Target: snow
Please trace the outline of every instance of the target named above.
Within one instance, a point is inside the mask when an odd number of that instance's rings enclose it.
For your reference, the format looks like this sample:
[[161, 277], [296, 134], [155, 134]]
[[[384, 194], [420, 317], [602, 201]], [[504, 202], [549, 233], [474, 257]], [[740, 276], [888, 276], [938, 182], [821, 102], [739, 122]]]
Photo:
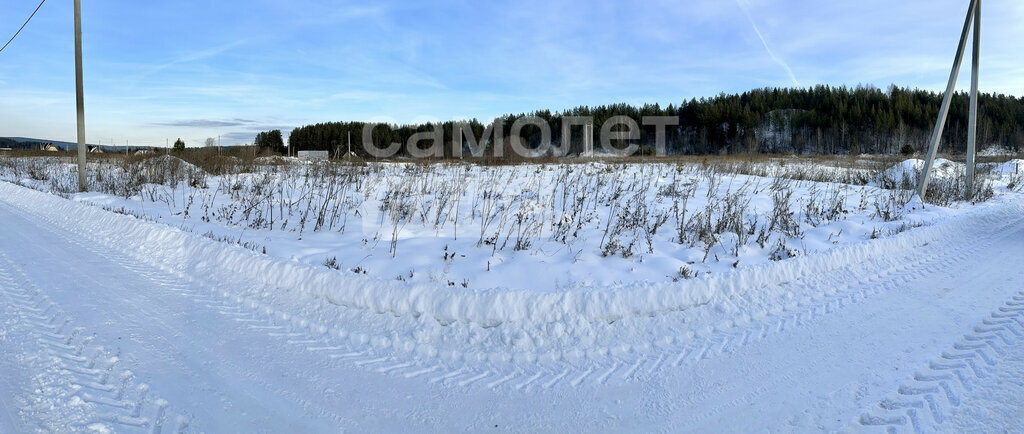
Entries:
[[990, 146], [978, 152], [978, 155], [984, 157], [992, 157], [1013, 156], [1019, 153], [1011, 149], [997, 145], [993, 145], [995, 146]]
[[992, 170], [992, 174], [1003, 175], [1019, 175], [1024, 174], [1024, 160], [1019, 159], [1015, 159], [996, 165]]
[[[886, 186], [917, 185], [920, 174], [924, 165], [924, 160], [916, 159], [907, 159], [887, 169], [880, 174], [875, 181], [875, 185]], [[936, 158], [933, 163], [932, 175], [932, 179], [948, 179], [956, 177], [963, 177], [966, 170], [964, 164], [955, 162], [941, 158]]]
[[[551, 322], [604, 321], [683, 309], [707, 303], [710, 297], [742, 293], [779, 283], [810, 269], [825, 270], [846, 265], [866, 255], [876, 255], [885, 250], [904, 249], [919, 240], [865, 244], [880, 227], [893, 232], [908, 224], [919, 225], [953, 214], [954, 210], [910, 205], [894, 211], [907, 214], [903, 220], [891, 222], [878, 221], [874, 208], [862, 207], [861, 214], [813, 227], [805, 223], [800, 239], [779, 238], [780, 242], [794, 244], [785, 257], [822, 253], [774, 264], [767, 258], [778, 243], [770, 242], [762, 249], [748, 242], [737, 258], [721, 247], [713, 248], [712, 264], [702, 263], [702, 249], [687, 249], [662, 236], [653, 251], [639, 253], [637, 258], [603, 257], [599, 245], [601, 224], [594, 225], [575, 247], [548, 243], [530, 255], [506, 250], [491, 256], [492, 248], [478, 248], [471, 236], [457, 240], [428, 228], [408, 228], [400, 233], [397, 257], [361, 246], [366, 238], [380, 232], [379, 202], [365, 202], [359, 207], [361, 231], [316, 233], [295, 236], [294, 232], [262, 230], [248, 235], [272, 252], [264, 257], [245, 249], [221, 249], [218, 243], [186, 233], [211, 233], [231, 237], [240, 229], [183, 218], [184, 197], [168, 209], [96, 193], [75, 196], [77, 200], [113, 208], [127, 208], [189, 231], [170, 231], [95, 208], [79, 207], [48, 195], [18, 189], [8, 193], [11, 201], [45, 207], [50, 215], [89, 216], [80, 230], [120, 245], [135, 245], [141, 259], [158, 266], [175, 263], [178, 271], [188, 275], [224, 274], [249, 277], [253, 282], [315, 295], [340, 305], [396, 314], [432, 317], [444, 323], [465, 322], [488, 326], [510, 321]], [[522, 185], [517, 215], [544, 215], [544, 205], [529, 177], [537, 173], [550, 177], [556, 170], [520, 165], [499, 174], [524, 179], [511, 185]], [[882, 192], [871, 188], [852, 189], [834, 184], [802, 183], [793, 188], [803, 198], [830, 189], [845, 195], [846, 208]], [[771, 190], [762, 186], [763, 193], [750, 194], [755, 214], [766, 214], [771, 208]], [[343, 268], [359, 267], [376, 271], [372, 275], [336, 271], [319, 265], [326, 256], [339, 258]], [[755, 177], [737, 176], [723, 180], [719, 190], [729, 194], [733, 184], [769, 184]], [[680, 291], [677, 274], [682, 266], [701, 274], [690, 280], [686, 291]], [[657, 167], [659, 185], [671, 185], [671, 167]], [[692, 213], [709, 201], [702, 192], [691, 199]], [[429, 278], [396, 280], [391, 275], [426, 274]], [[404, 179], [388, 173], [387, 183], [402, 183]], [[624, 177], [638, 177], [635, 168], [629, 167]], [[593, 214], [594, 219], [610, 214], [605, 208]], [[468, 216], [472, 212], [467, 205], [459, 213]], [[468, 232], [474, 233], [473, 222], [467, 220]], [[219, 202], [211, 208], [226, 207], [227, 202]], [[231, 181], [212, 179], [211, 185]]]
[[[582, 260], [550, 252], [551, 241], [523, 252], [505, 252], [494, 286], [454, 262], [446, 278], [402, 281], [387, 276], [400, 266], [426, 270], [442, 261], [437, 252], [486, 260], [490, 252], [474, 255], [474, 237], [461, 244], [415, 222], [405, 226], [395, 259], [358, 262], [372, 273], [333, 270], [318, 263], [329, 253], [349, 262], [376, 251], [358, 252], [358, 239], [381, 230], [376, 216], [359, 221], [359, 229], [302, 233], [248, 228], [246, 237], [268, 247], [269, 254], [201, 235], [238, 235], [242, 228], [182, 216], [182, 196], [173, 204], [92, 193], [64, 198], [0, 181], [0, 219], [7, 227], [0, 234], [0, 408], [0, 430], [21, 431], [418, 431], [502, 429], [516, 431], [827, 431], [887, 428], [923, 431], [959, 429], [1012, 430], [1024, 387], [1011, 379], [1024, 375], [1024, 291], [1023, 197], [1001, 188], [1006, 177], [995, 179], [996, 196], [984, 203], [943, 208], [912, 201], [893, 210], [899, 218], [885, 222], [855, 203], [889, 193], [879, 188], [803, 182], [792, 188], [802, 209], [813, 193], [846, 188], [849, 216], [813, 226], [802, 218], [804, 238], [794, 258], [768, 261], [770, 250], [746, 246], [735, 269], [729, 258], [689, 279], [660, 278], [690, 254], [665, 236], [642, 261], [600, 256], [596, 229], [585, 236]], [[519, 213], [545, 214], [543, 186], [558, 170], [529, 164], [496, 172], [514, 186]], [[668, 167], [622, 168], [627, 175], [654, 174], [658, 186], [677, 186]], [[746, 189], [754, 215], [772, 211], [772, 197]], [[771, 182], [742, 174], [722, 178], [721, 193], [738, 191], [735, 184]], [[616, 276], [585, 281], [565, 269], [580, 268], [576, 273]], [[210, 189], [244, 179], [209, 178]], [[473, 285], [445, 284], [454, 277], [468, 276]], [[381, 168], [380, 175], [397, 183], [394, 168]], [[103, 209], [125, 207], [146, 219]], [[691, 210], [702, 209], [701, 193], [691, 198]], [[360, 215], [380, 210], [376, 199]], [[46, 184], [27, 178], [24, 183], [45, 189]], [[467, 218], [465, 234], [477, 230]], [[606, 170], [595, 164], [587, 176]], [[481, 176], [470, 168], [466, 181]]]
[[[341, 273], [365, 275], [384, 286], [415, 292], [417, 286], [449, 285], [453, 292], [503, 290], [562, 293], [581, 288], [671, 285], [682, 278], [680, 270], [700, 278], [768, 264], [772, 259], [811, 254], [929, 223], [959, 212], [956, 208], [902, 208], [902, 192], [830, 182], [795, 181], [778, 183], [771, 177], [708, 173], [699, 165], [528, 165], [490, 168], [456, 165], [425, 169], [409, 164], [372, 165], [354, 175], [365, 179], [349, 187], [306, 186], [322, 169], [308, 163], [294, 166], [268, 166], [255, 173], [205, 177], [208, 188], [192, 189], [184, 179], [177, 185], [147, 184], [127, 195], [107, 193], [71, 194], [76, 201], [147, 218], [215, 239], [242, 244], [267, 255], [317, 266], [333, 259]], [[723, 217], [722, 199], [732, 196], [744, 200], [742, 224], [768, 228], [776, 191], [793, 191], [789, 207], [797, 228], [789, 233], [770, 229], [761, 243], [752, 235], [723, 232], [708, 240], [680, 240], [678, 227], [693, 224], [697, 215], [709, 216], [713, 222]], [[789, 172], [832, 173], [809, 163], [773, 161], [757, 171], [772, 176]], [[336, 213], [321, 230], [314, 227], [313, 217], [302, 214], [310, 198], [337, 197], [310, 208]], [[668, 219], [656, 232], [643, 227], [608, 233], [618, 223], [638, 216], [650, 228], [660, 215]], [[46, 190], [53, 184], [73, 184], [71, 173], [44, 182], [22, 180], [23, 184]], [[168, 179], [161, 171], [149, 170], [151, 180]], [[103, 179], [111, 183], [122, 169], [117, 167]], [[583, 205], [573, 210], [573, 197], [583, 197]], [[490, 204], [476, 198], [485, 193], [493, 195]], [[636, 180], [651, 180], [646, 188]], [[698, 238], [689, 228], [687, 237]]]
[[169, 155], [162, 155], [153, 158], [141, 160], [141, 162], [151, 167], [159, 167], [169, 165], [178, 165], [189, 171], [197, 171], [201, 170], [200, 168], [179, 158]]

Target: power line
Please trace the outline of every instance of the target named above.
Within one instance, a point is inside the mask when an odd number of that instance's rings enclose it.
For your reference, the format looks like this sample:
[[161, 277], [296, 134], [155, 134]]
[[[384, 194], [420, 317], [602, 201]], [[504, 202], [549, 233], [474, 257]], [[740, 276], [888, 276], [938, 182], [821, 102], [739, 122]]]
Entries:
[[3, 47], [0, 47], [0, 52], [2, 52], [20, 33], [28, 23], [34, 16], [45, 2], [45, 0], [42, 0], [35, 10], [33, 12], [25, 22], [11, 38], [5, 43]]

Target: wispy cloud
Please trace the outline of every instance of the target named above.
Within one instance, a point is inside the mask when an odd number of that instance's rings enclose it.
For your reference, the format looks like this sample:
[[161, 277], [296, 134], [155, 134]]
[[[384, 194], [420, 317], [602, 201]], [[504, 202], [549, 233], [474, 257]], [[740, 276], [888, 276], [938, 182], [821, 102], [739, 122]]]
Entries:
[[244, 131], [235, 131], [227, 133], [221, 135], [222, 140], [226, 143], [236, 143], [241, 142], [250, 143], [258, 133], [266, 131], [276, 130], [280, 130], [286, 139], [291, 131], [295, 128], [294, 126], [274, 125], [257, 125], [259, 126], [254, 126]]
[[249, 124], [253, 122], [242, 119], [237, 119], [230, 121], [222, 121], [203, 119], [196, 119], [194, 120], [185, 120], [173, 122], [161, 123], [154, 123], [153, 125], [159, 126], [180, 127], [210, 128], [240, 126]]
[[205, 49], [196, 51], [183, 55], [177, 57], [165, 63], [157, 65], [146, 71], [139, 77], [135, 81], [136, 84], [143, 79], [179, 64], [188, 63], [215, 57], [244, 44], [249, 41], [245, 39], [241, 39]]
[[773, 60], [784, 68], [790, 78], [795, 85], [799, 86], [800, 84], [793, 71], [786, 62], [774, 53], [753, 18], [744, 0], [736, 0], [737, 5], [741, 8], [766, 51]]
[[257, 133], [255, 132], [233, 132], [222, 135], [222, 140], [231, 143], [253, 141]]

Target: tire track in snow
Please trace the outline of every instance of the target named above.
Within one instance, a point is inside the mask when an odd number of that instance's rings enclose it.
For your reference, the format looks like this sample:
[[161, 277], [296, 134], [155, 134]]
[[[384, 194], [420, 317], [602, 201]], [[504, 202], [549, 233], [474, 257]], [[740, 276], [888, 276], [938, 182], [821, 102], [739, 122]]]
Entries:
[[[987, 237], [961, 249], [951, 250], [942, 255], [935, 256], [928, 259], [919, 259], [916, 264], [893, 267], [890, 273], [878, 274], [861, 286], [863, 290], [847, 294], [837, 293], [818, 302], [807, 305], [801, 310], [792, 313], [779, 315], [778, 323], [795, 322], [795, 317], [804, 314], [808, 316], [807, 322], [827, 314], [817, 312], [818, 308], [837, 299], [849, 299], [847, 306], [864, 302], [885, 292], [898, 289], [919, 278], [948, 269], [979, 252], [1002, 238], [1003, 233], [994, 230], [995, 235]], [[800, 378], [815, 371], [816, 361], [810, 360], [809, 365], [791, 373], [792, 367], [769, 363], [767, 372], [787, 372], [772, 379], [770, 386], [732, 400], [707, 412], [695, 416], [692, 421], [696, 423], [721, 414], [727, 409], [749, 404], [762, 396], [778, 385], [786, 383], [795, 378]], [[735, 382], [724, 385], [716, 386], [716, 392], [723, 396], [739, 387]], [[774, 332], [760, 338], [762, 340], [780, 332]], [[1019, 222], [1012, 222], [1005, 227], [1015, 226]], [[714, 352], [716, 356], [723, 352]]]
[[[292, 332], [292, 322], [300, 323], [304, 320], [286, 321], [284, 325], [280, 324], [279, 318], [293, 319], [292, 315], [266, 307], [255, 301], [207, 286], [200, 285], [195, 280], [183, 275], [176, 276], [139, 264], [130, 257], [116, 249], [102, 250], [91, 244], [44, 225], [39, 226], [69, 244], [89, 252], [96, 257], [104, 258], [110, 262], [119, 264], [128, 270], [160, 287], [202, 304], [213, 311], [228, 316], [241, 314], [253, 319], [257, 323], [248, 325], [248, 329], [274, 338], [285, 343], [294, 335], [308, 336], [314, 341], [315, 334], [304, 335]], [[257, 375], [225, 359], [216, 361], [280, 396], [285, 396], [307, 409], [311, 409], [339, 424], [343, 419], [328, 409], [324, 408], [301, 396], [281, 390]], [[331, 352], [327, 355], [334, 359], [343, 347], [350, 354], [367, 354], [363, 352], [353, 353], [357, 347], [345, 346]], [[179, 431], [183, 431], [191, 424], [189, 418], [180, 417], [179, 422]], [[134, 421], [128, 418], [115, 418], [114, 422], [119, 422], [123, 425], [131, 425]], [[275, 336], [274, 330], [285, 330], [289, 332]], [[16, 214], [28, 219], [21, 210], [15, 210]], [[305, 345], [291, 345], [305, 349], [309, 347]]]
[[[684, 363], [694, 363], [700, 360], [720, 355], [728, 350], [735, 350], [749, 342], [750, 332], [744, 334], [738, 345], [734, 344], [737, 340], [731, 338], [732, 326], [717, 331], [711, 336], [703, 340], [712, 344], [703, 346], [700, 351], [694, 352], [689, 346], [678, 346], [667, 351], [681, 350], [681, 354], [693, 356], [685, 360], [681, 359], [676, 362], [677, 367]], [[418, 358], [413, 363], [415, 368], [432, 366], [446, 373], [441, 376], [445, 384], [453, 383], [462, 387], [469, 385], [473, 382], [455, 381], [461, 378], [469, 378], [499, 369], [487, 364], [477, 367], [473, 367], [457, 363], [453, 366], [446, 363], [438, 363]], [[592, 384], [584, 382], [593, 370], [608, 369], [607, 365], [588, 363], [582, 363], [579, 368], [575, 364], [561, 363], [556, 363], [554, 367], [540, 372], [548, 372], [548, 380], [541, 380], [544, 389], [555, 387], [566, 376], [580, 375], [578, 379], [568, 383], [573, 387], [579, 387], [584, 384]], [[373, 358], [373, 355], [366, 351], [329, 352], [328, 357], [339, 359], [354, 359], [354, 366], [361, 367], [366, 365], [365, 361]], [[235, 306], [222, 303], [211, 303], [207, 306], [218, 308], [224, 314], [240, 316], [240, 320], [257, 322], [261, 322], [245, 315]], [[784, 332], [788, 322], [794, 324], [798, 323], [803, 312], [799, 311], [795, 314], [788, 316], [785, 311], [777, 317], [778, 332]], [[96, 250], [89, 245], [83, 244], [78, 240], [68, 237], [63, 234], [57, 233], [69, 242], [91, 249], [98, 254], [105, 254], [109, 257], [109, 252], [104, 253]], [[904, 271], [906, 266], [895, 266], [875, 275], [874, 279], [877, 280], [895, 271]], [[135, 268], [141, 274], [151, 273], [148, 268], [137, 267], [129, 258], [123, 258], [122, 263], [128, 264], [130, 268]], [[260, 306], [260, 301], [235, 296], [235, 302], [239, 303], [246, 302], [252, 307]], [[816, 282], [812, 279], [800, 286], [805, 287], [828, 287], [828, 282]], [[282, 326], [274, 325], [252, 325], [251, 329], [282, 330]], [[809, 315], [803, 315], [803, 322], [814, 316], [817, 305], [811, 305]], [[851, 303], [864, 299], [871, 294], [860, 294], [859, 300], [857, 295], [850, 297]], [[228, 292], [213, 295], [224, 299], [232, 297]], [[809, 303], [805, 300], [796, 305], [797, 309], [803, 307]], [[635, 355], [638, 362], [644, 360], [644, 355]], [[589, 362], [599, 362], [596, 357], [591, 356]], [[263, 308], [264, 313], [271, 313], [273, 309]], [[764, 338], [770, 333], [760, 333], [759, 337]], [[498, 386], [514, 380], [514, 378], [507, 381], [499, 383]], [[524, 372], [519, 376], [528, 377], [528, 373]], [[558, 375], [561, 371], [566, 371], [566, 375]], [[291, 337], [301, 336], [292, 332]], [[842, 305], [842, 299], [835, 304]], [[831, 312], [826, 307], [823, 312]], [[584, 371], [585, 375], [580, 374], [579, 371]], [[515, 376], [515, 371], [510, 374]], [[787, 285], [793, 285], [793, 281]]]
[[[784, 286], [792, 288], [795, 293], [814, 288], [834, 288], [832, 295], [814, 294], [779, 312], [742, 325], [732, 321], [727, 325], [718, 327], [709, 335], [686, 340], [674, 339], [673, 343], [646, 354], [630, 354], [636, 362], [652, 362], [668, 354], [673, 369], [684, 369], [702, 360], [715, 358], [724, 354], [738, 351], [743, 347], [753, 342], [764, 340], [793, 328], [806, 327], [818, 318], [835, 313], [851, 305], [863, 302], [886, 291], [897, 289], [916, 279], [947, 269], [991, 245], [1005, 235], [999, 230], [1019, 225], [1019, 221], [1006, 222], [987, 236], [957, 249], [946, 249], [942, 255], [922, 257], [913, 251], [893, 260], [895, 264], [873, 274], [867, 282], [854, 286], [859, 289], [851, 292], [849, 282], [857, 280], [855, 276], [842, 273], [831, 273], [826, 276], [806, 276], [788, 283]], [[601, 364], [601, 360], [592, 357], [589, 361], [595, 364], [583, 364], [581, 368], [565, 362], [537, 373], [554, 381], [544, 389], [554, 387], [564, 376], [557, 374], [564, 369], [569, 369], [568, 375], [583, 375], [579, 380], [569, 383], [574, 387], [580, 387], [589, 383], [583, 380], [594, 370], [610, 369], [616, 362], [612, 361]], [[754, 397], [729, 404], [732, 406], [747, 402]]]
[[[169, 270], [157, 270], [142, 265], [115, 245], [106, 250], [95, 247], [104, 244], [103, 240], [83, 234], [59, 231], [48, 225], [39, 225], [45, 230], [68, 243], [119, 264], [154, 283], [199, 302], [218, 313], [248, 323], [249, 329], [277, 338], [284, 338], [286, 344], [291, 344], [307, 351], [321, 353], [330, 359], [344, 362], [355, 368], [378, 371], [376, 364], [390, 360], [367, 345], [368, 341], [378, 338], [394, 338], [389, 335], [374, 335], [361, 331], [345, 332], [340, 340], [327, 334], [328, 325], [299, 318], [291, 313], [279, 310], [260, 300], [213, 288], [210, 284], [179, 273], [174, 276], [168, 276]], [[490, 372], [487, 366], [471, 367], [464, 363], [445, 363], [436, 352], [432, 355], [412, 357], [405, 367], [383, 372], [392, 375], [400, 375], [409, 371], [435, 373], [430, 383], [441, 383], [447, 386], [469, 387]], [[56, 227], [61, 227], [59, 221], [53, 220], [48, 216], [37, 217], [15, 207], [10, 209], [27, 220], [43, 219], [48, 220]], [[336, 419], [341, 418], [321, 407], [320, 412]], [[231, 287], [231, 283], [219, 282], [218, 287]], [[314, 344], [293, 344], [301, 341], [317, 342]], [[249, 377], [266, 386], [270, 385], [257, 378]], [[309, 403], [299, 397], [293, 397], [305, 405]], [[406, 341], [402, 346], [409, 347], [412, 341]], [[403, 375], [409, 379], [421, 375]], [[318, 329], [319, 333], [308, 333], [312, 329]], [[83, 242], [83, 239], [91, 239], [93, 243]], [[207, 289], [200, 293], [199, 288]]]
[[1024, 291], [1020, 291], [976, 325], [958, 341], [908, 378], [892, 393], [874, 408], [863, 414], [855, 424], [857, 428], [884, 430], [890, 432], [912, 432], [919, 433], [939, 430], [952, 409], [961, 405], [963, 393], [985, 387], [984, 380], [992, 375], [1009, 349], [1024, 344]]
[[[0, 251], [0, 284], [9, 302], [31, 328], [31, 333], [36, 335], [35, 340], [45, 353], [58, 360], [70, 388], [64, 392], [84, 402], [95, 405], [97, 415], [93, 423], [102, 425], [113, 424], [119, 432], [185, 432], [190, 424], [187, 417], [168, 414], [169, 403], [150, 392], [148, 384], [138, 383], [132, 371], [122, 367], [121, 358], [117, 355], [112, 355], [101, 346], [92, 345], [93, 338], [84, 327], [72, 327], [72, 320], [60, 313], [59, 308], [4, 252]], [[99, 427], [91, 423], [78, 428], [93, 429]]]

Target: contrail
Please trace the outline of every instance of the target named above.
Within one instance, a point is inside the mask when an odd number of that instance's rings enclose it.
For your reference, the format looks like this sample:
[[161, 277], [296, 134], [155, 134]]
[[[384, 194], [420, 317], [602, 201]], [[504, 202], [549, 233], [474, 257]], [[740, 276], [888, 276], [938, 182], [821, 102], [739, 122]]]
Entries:
[[775, 54], [770, 47], [754, 21], [750, 12], [745, 3], [741, 0], [736, 0], [737, 4], [744, 12], [753, 29], [759, 38], [767, 52], [773, 60], [784, 68], [795, 85], [799, 86], [800, 84], [789, 65]]

